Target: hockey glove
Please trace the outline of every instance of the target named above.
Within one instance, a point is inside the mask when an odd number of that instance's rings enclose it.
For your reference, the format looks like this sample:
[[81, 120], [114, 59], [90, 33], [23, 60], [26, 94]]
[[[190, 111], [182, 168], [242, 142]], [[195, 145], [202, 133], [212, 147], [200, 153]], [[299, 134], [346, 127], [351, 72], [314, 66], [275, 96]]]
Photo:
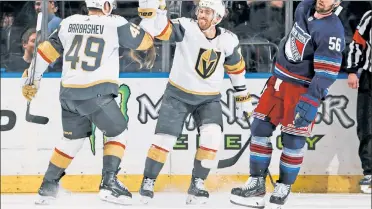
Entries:
[[319, 100], [316, 98], [307, 94], [302, 94], [304, 95], [301, 95], [300, 99], [295, 108], [295, 112], [294, 125], [296, 128], [309, 126], [315, 118], [316, 116], [319, 105]]
[[23, 74], [22, 77], [22, 93], [25, 98], [29, 101], [31, 101], [35, 96], [39, 88], [40, 81], [36, 80], [35, 79], [31, 85], [29, 84], [30, 82], [28, 75], [28, 69], [26, 69]]
[[160, 1], [158, 0], [139, 0], [139, 4], [138, 13], [141, 18], [154, 18], [156, 15], [157, 10], [160, 6]]
[[252, 104], [252, 100], [251, 96], [248, 91], [249, 90], [246, 90], [242, 91], [234, 92], [235, 101], [236, 107], [236, 116], [241, 119], [245, 120], [244, 112], [246, 112], [249, 114], [248, 117], [250, 116], [254, 109]]

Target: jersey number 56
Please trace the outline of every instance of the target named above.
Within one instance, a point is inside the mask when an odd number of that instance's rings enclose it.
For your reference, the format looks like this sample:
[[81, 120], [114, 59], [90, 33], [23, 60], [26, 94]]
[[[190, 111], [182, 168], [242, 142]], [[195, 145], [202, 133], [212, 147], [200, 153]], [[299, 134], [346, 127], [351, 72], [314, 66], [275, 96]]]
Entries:
[[69, 67], [73, 70], [76, 70], [77, 64], [81, 62], [81, 66], [79, 67], [83, 70], [88, 71], [93, 71], [100, 67], [102, 58], [103, 50], [104, 50], [105, 42], [102, 38], [92, 37], [88, 37], [86, 40], [85, 46], [83, 50], [84, 50], [84, 55], [88, 58], [94, 59], [93, 65], [89, 64], [88, 64], [87, 60], [80, 60], [79, 53], [83, 43], [83, 35], [75, 35], [70, 48], [66, 54], [65, 59], [66, 62], [71, 62], [71, 67]]
[[331, 50], [335, 50], [340, 52], [341, 50], [341, 39], [339, 38], [334, 37], [330, 37], [329, 42], [329, 49]]

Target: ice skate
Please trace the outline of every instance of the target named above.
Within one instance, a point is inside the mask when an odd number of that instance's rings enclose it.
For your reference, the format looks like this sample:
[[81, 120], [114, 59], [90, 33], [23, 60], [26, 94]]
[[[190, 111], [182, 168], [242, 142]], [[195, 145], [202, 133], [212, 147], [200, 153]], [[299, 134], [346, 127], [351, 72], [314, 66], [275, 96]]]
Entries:
[[103, 174], [101, 182], [99, 189], [99, 195], [101, 199], [101, 200], [113, 203], [125, 205], [131, 205], [132, 203], [132, 195], [124, 184], [118, 180], [116, 176], [118, 172], [114, 173], [115, 172], [107, 172]]
[[193, 177], [192, 177], [189, 189], [188, 190], [188, 196], [186, 202], [186, 204], [205, 204], [207, 201], [209, 197], [209, 195], [208, 191], [205, 190], [204, 185], [204, 180], [199, 178]]
[[359, 184], [361, 188], [362, 193], [371, 194], [371, 181], [372, 175], [365, 175], [363, 179], [360, 180]]
[[265, 181], [264, 177], [249, 177], [246, 183], [241, 187], [233, 188], [231, 192], [230, 202], [237, 205], [245, 206], [255, 208], [264, 208], [265, 206], [265, 202], [264, 198], [266, 193]]
[[270, 198], [270, 209], [283, 209], [283, 206], [286, 202], [291, 191], [291, 185], [289, 185], [281, 183], [276, 183], [274, 191]]
[[60, 186], [59, 182], [61, 178], [65, 175], [64, 171], [61, 176], [59, 178], [55, 180], [51, 180], [51, 181], [43, 179], [43, 181], [38, 191], [38, 198], [35, 202], [35, 204], [40, 205], [48, 205], [55, 201], [59, 195], [59, 193], [65, 191]]
[[144, 177], [141, 184], [141, 188], [140, 188], [139, 192], [141, 196], [141, 202], [144, 204], [148, 204], [150, 200], [154, 197], [154, 189], [155, 179], [151, 179], [151, 178]]

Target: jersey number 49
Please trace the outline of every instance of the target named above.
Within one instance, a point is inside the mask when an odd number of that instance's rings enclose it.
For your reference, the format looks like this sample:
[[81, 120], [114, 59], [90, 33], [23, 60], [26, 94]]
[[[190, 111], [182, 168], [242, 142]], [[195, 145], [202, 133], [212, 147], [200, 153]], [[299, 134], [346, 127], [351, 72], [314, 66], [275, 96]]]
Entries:
[[80, 69], [87, 71], [93, 71], [100, 67], [102, 58], [103, 50], [104, 50], [105, 42], [102, 38], [93, 37], [89, 37], [86, 39], [86, 43], [84, 49], [83, 47], [85, 58], [86, 58], [94, 60], [93, 64], [89, 64], [87, 61], [89, 60], [80, 60], [79, 54], [81, 47], [82, 49], [83, 41], [83, 35], [75, 35], [70, 48], [66, 54], [65, 59], [66, 62], [70, 62], [71, 63], [71, 67], [69, 67], [73, 70], [77, 70], [77, 63], [81, 63]]

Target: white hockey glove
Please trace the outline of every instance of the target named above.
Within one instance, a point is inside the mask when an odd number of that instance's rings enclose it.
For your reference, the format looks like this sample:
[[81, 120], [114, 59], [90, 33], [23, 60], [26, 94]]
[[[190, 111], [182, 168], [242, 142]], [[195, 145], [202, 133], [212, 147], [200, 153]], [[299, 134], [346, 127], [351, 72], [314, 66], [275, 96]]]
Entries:
[[29, 101], [31, 101], [35, 96], [40, 86], [40, 80], [36, 80], [36, 78], [31, 85], [30, 82], [31, 77], [28, 77], [28, 69], [26, 69], [23, 74], [22, 77], [22, 93], [25, 98]]
[[253, 105], [252, 104], [252, 98], [248, 91], [249, 90], [243, 90], [245, 91], [234, 92], [235, 101], [236, 105], [236, 114], [237, 118], [244, 120], [246, 120], [245, 115], [244, 117], [244, 112], [248, 113], [248, 117], [251, 115], [254, 109]]
[[139, 0], [139, 4], [138, 13], [141, 18], [152, 18], [156, 17], [156, 14], [157, 10], [160, 6], [160, 1], [158, 0]]

